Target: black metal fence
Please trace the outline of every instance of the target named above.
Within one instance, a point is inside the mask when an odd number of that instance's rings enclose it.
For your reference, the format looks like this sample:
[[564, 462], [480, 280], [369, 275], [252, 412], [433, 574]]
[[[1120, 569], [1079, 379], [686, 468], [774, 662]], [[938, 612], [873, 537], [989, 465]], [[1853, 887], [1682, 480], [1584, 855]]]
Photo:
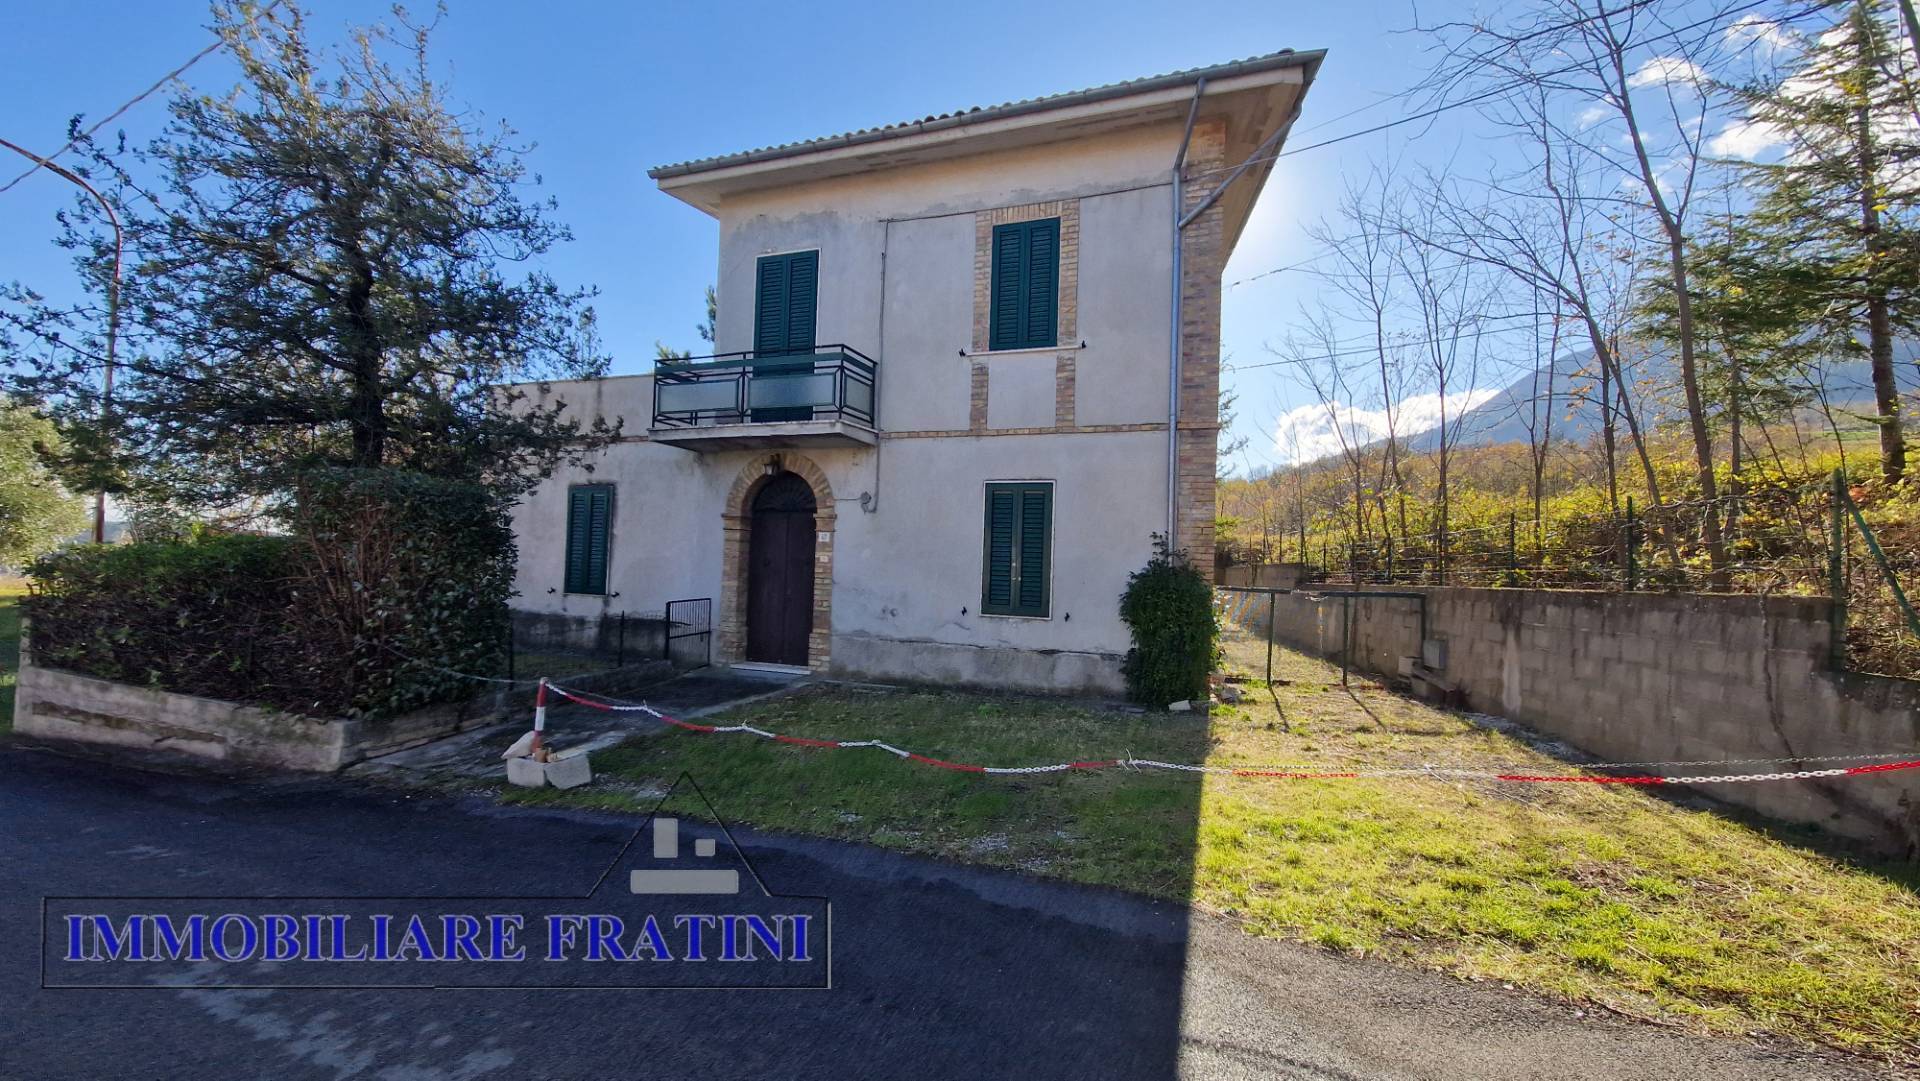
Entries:
[[612, 612], [590, 615], [514, 611], [507, 659], [509, 678], [540, 675], [550, 676], [615, 669], [650, 662], [669, 662], [677, 669], [699, 668], [711, 663], [711, 598], [691, 598], [669, 601], [661, 611]]

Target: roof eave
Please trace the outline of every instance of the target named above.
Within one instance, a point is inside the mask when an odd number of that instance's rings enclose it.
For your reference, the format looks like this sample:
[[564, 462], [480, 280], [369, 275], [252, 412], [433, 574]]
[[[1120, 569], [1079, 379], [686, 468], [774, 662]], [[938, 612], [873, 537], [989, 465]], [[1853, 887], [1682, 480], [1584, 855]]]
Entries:
[[933, 118], [650, 169], [647, 175], [665, 189], [685, 186], [692, 177], [719, 179], [739, 176], [776, 161], [795, 164], [881, 143], [895, 143], [941, 135], [968, 129], [1039, 118], [1045, 114], [1072, 111], [1080, 115], [1160, 104], [1157, 98], [1170, 93], [1177, 96], [1204, 77], [1212, 87], [1227, 91], [1233, 82], [1284, 70], [1301, 69], [1301, 82], [1310, 85], [1325, 54], [1324, 49], [1304, 52], [1283, 52], [1264, 57]]

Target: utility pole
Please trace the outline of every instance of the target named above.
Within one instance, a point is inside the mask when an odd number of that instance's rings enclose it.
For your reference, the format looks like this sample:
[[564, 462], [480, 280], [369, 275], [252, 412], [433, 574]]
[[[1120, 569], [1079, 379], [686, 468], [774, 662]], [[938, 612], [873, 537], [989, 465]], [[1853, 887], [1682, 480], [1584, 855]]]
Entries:
[[[108, 324], [106, 344], [106, 358], [101, 409], [101, 432], [103, 440], [110, 440], [109, 430], [111, 415], [123, 256], [124, 237], [117, 213], [104, 196], [77, 174], [7, 140], [0, 139], [0, 146], [14, 151], [86, 191], [104, 210], [114, 230], [114, 260], [108, 298]], [[93, 539], [96, 544], [105, 544], [105, 493], [104, 486], [95, 496]]]

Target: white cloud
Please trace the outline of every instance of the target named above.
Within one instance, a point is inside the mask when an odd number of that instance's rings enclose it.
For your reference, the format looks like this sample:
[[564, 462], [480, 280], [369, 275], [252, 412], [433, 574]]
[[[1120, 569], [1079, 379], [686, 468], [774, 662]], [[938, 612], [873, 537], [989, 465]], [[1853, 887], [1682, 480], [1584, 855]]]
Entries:
[[1640, 88], [1657, 85], [1676, 83], [1684, 83], [1697, 89], [1707, 81], [1705, 72], [1692, 62], [1683, 58], [1662, 56], [1649, 59], [1628, 78], [1629, 88]]
[[[1331, 407], [1319, 404], [1301, 406], [1281, 414], [1275, 425], [1274, 458], [1284, 464], [1300, 464], [1342, 453], [1342, 432], [1347, 446], [1360, 446], [1385, 438], [1389, 429], [1387, 411], [1334, 403]], [[1396, 408], [1393, 427], [1403, 440], [1438, 428], [1442, 402], [1439, 394], [1416, 395], [1401, 400]], [[1496, 389], [1476, 389], [1448, 394], [1445, 405], [1449, 423], [1467, 411], [1482, 405], [1499, 393]]]
[[1758, 43], [1769, 52], [1786, 48], [1794, 44], [1794, 36], [1781, 24], [1757, 15], [1747, 14], [1735, 20], [1725, 31], [1725, 38], [1729, 44], [1739, 46], [1751, 43]]
[[1586, 128], [1607, 120], [1617, 114], [1610, 105], [1596, 102], [1581, 110], [1575, 118], [1576, 125], [1581, 128]]
[[1786, 142], [1786, 133], [1769, 123], [1753, 120], [1741, 120], [1728, 123], [1720, 132], [1709, 139], [1706, 145], [1708, 153], [1717, 157], [1754, 160], [1767, 151]]

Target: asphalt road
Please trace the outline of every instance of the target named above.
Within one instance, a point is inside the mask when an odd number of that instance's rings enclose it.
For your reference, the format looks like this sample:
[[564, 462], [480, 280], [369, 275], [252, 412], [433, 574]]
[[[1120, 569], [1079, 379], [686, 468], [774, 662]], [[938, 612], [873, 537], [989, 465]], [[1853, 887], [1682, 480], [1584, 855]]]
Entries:
[[1703, 1039], [1501, 989], [1250, 937], [1225, 922], [1126, 895], [904, 857], [862, 846], [734, 831], [753, 866], [775, 892], [823, 895], [833, 902], [833, 988], [815, 991], [423, 991], [41, 990], [40, 909], [44, 895], [536, 893], [597, 876], [637, 825], [630, 819], [533, 812], [332, 781], [242, 780], [125, 769], [0, 743], [0, 1078], [386, 1079], [779, 1077], [784, 1078], [1476, 1078], [1594, 1077], [1743, 1079], [1881, 1076], [1857, 1062], [1745, 1041]]

